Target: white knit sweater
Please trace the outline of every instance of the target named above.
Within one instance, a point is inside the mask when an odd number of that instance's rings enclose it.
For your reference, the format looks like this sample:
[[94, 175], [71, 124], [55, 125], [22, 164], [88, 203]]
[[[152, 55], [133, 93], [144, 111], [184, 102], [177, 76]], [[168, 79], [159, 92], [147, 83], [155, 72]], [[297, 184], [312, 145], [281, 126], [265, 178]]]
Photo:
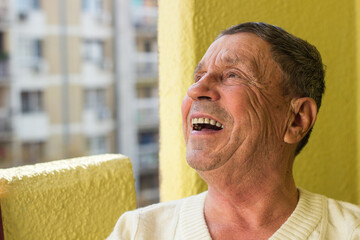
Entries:
[[[169, 240], [173, 239], [180, 240], [200, 240], [211, 239], [203, 214], [204, 202], [207, 192], [176, 201], [157, 204], [126, 213], [121, 216], [116, 225], [108, 240]], [[294, 211], [287, 220], [269, 239], [274, 240], [281, 240], [285, 239], [294, 240], [341, 240], [360, 239], [360, 208], [352, 204], [334, 200], [329, 198], [300, 189], [300, 196], [299, 201]]]

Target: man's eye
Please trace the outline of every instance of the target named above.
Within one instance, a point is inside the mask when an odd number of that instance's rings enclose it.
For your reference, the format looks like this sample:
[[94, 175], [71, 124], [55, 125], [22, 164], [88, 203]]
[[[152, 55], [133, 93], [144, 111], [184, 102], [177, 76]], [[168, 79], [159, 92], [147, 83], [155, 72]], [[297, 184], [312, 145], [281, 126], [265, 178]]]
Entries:
[[202, 76], [198, 75], [194, 77], [194, 82], [196, 82], [200, 80], [202, 78], [200, 77]]
[[238, 77], [238, 75], [233, 73], [231, 73], [227, 76], [230, 78], [234, 78]]

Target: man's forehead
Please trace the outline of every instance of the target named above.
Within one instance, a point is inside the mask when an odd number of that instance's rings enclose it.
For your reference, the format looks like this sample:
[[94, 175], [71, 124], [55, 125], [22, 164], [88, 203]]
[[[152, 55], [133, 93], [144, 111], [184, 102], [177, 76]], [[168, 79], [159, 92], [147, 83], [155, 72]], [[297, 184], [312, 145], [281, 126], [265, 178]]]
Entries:
[[226, 35], [216, 40], [209, 48], [200, 62], [195, 69], [195, 73], [207, 67], [211, 64], [220, 65], [232, 66], [233, 65], [244, 65], [253, 70], [258, 67], [260, 60], [266, 55], [268, 50], [266, 45], [267, 43], [260, 38], [254, 34], [244, 33], [237, 33], [239, 34]]
[[[271, 45], [258, 36], [252, 33], [237, 33], [235, 34], [222, 36], [214, 42], [209, 48], [200, 62], [195, 69], [194, 75], [200, 72], [208, 72], [210, 69], [223, 71], [226, 69], [234, 68], [240, 71], [248, 77], [248, 78], [260, 80], [261, 78], [263, 83], [265, 83], [267, 78], [271, 79], [277, 77], [280, 82], [282, 72], [275, 60], [273, 58], [271, 50]], [[264, 77], [268, 74], [268, 78]], [[269, 78], [270, 74], [272, 77]]]
[[[217, 65], [226, 65], [230, 66], [235, 65], [254, 65], [255, 63], [255, 58], [252, 56], [247, 54], [243, 54], [239, 52], [235, 52], [233, 51], [231, 52], [226, 52], [219, 55], [217, 57], [213, 62]], [[195, 72], [197, 72], [206, 67], [210, 64], [212, 59], [204, 58], [203, 58], [195, 68]]]

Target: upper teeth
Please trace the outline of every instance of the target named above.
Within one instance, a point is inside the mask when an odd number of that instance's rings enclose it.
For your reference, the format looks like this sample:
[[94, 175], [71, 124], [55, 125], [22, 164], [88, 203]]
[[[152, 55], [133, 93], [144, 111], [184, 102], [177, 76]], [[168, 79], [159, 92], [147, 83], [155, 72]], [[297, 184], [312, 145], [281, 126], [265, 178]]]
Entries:
[[204, 124], [202, 123], [208, 124], [222, 128], [224, 128], [224, 126], [220, 123], [212, 119], [206, 118], [193, 118], [191, 121], [192, 125], [197, 124]]

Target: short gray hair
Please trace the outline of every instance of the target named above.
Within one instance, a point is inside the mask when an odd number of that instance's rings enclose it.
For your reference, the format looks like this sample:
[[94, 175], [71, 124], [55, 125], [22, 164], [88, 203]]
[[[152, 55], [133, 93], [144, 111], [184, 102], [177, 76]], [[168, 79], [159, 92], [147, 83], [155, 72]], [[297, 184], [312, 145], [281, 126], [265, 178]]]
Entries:
[[[219, 38], [225, 35], [230, 35], [243, 32], [255, 34], [271, 45], [271, 47], [273, 58], [279, 65], [283, 73], [282, 87], [284, 95], [289, 95], [300, 97], [311, 97], [316, 103], [318, 111], [321, 105], [322, 97], [325, 90], [325, 81], [324, 83], [325, 72], [320, 53], [315, 47], [306, 41], [292, 35], [281, 28], [280, 27], [261, 22], [248, 22], [233, 26], [223, 31], [218, 37]], [[299, 153], [307, 143], [312, 129], [311, 129], [299, 143], [296, 148], [295, 155]]]

